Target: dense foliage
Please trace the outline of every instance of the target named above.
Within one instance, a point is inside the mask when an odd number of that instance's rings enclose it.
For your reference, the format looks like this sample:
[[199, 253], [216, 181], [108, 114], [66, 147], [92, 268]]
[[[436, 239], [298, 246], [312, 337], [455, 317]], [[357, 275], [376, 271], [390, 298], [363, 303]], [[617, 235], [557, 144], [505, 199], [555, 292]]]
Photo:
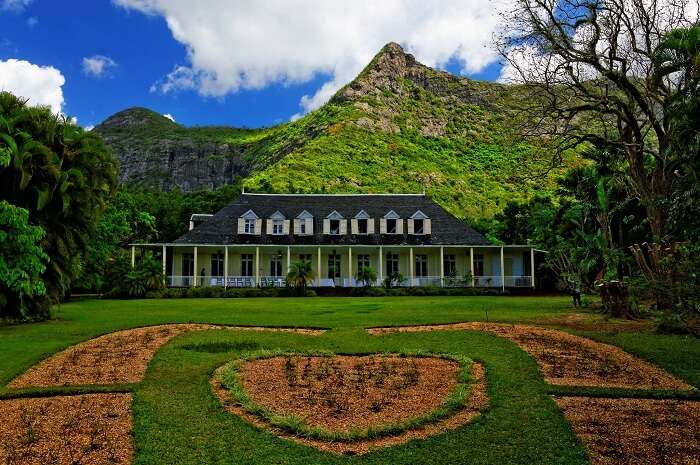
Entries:
[[28, 223], [29, 214], [27, 210], [12, 205], [3, 200], [0, 204], [0, 257], [0, 319], [25, 319], [29, 317], [35, 317], [40, 318], [45, 316], [48, 308], [44, 301], [46, 289], [40, 275], [45, 271], [48, 257], [38, 244], [46, 234], [41, 227], [33, 226]]
[[98, 136], [85, 131], [61, 115], [53, 115], [48, 108], [27, 106], [26, 102], [3, 91], [0, 95], [0, 152], [3, 162], [0, 166], [0, 198], [28, 212], [28, 224], [41, 227], [45, 234], [40, 243], [41, 249], [50, 258], [41, 276], [46, 289], [46, 296], [31, 304], [26, 297], [20, 302], [25, 307], [11, 309], [13, 314], [29, 316], [47, 314], [47, 302], [59, 300], [70, 288], [80, 271], [87, 243], [92, 234], [108, 200], [116, 188], [116, 166], [110, 152]]

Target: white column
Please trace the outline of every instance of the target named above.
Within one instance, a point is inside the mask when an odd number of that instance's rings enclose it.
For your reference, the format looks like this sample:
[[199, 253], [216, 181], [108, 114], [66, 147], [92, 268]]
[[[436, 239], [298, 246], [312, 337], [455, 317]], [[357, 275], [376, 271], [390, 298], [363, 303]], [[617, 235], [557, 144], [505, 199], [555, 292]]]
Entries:
[[198, 276], [198, 247], [194, 246], [193, 267], [193, 286], [195, 287], [197, 286]]
[[131, 267], [134, 268], [135, 266], [135, 247], [133, 244], [131, 247]]
[[228, 271], [229, 253], [228, 246], [225, 246], [224, 263], [224, 288], [227, 288], [228, 280]]
[[535, 286], [535, 270], [534, 249], [532, 248], [530, 249], [531, 269], [531, 286], [534, 290]]
[[440, 286], [443, 287], [444, 285], [444, 248], [442, 245], [440, 248]]
[[260, 286], [260, 249], [257, 245], [256, 247], [255, 260], [255, 282], [256, 286]]
[[[291, 268], [291, 247], [289, 246], [287, 246], [287, 271], [288, 273]], [[286, 273], [285, 274], [286, 276]]]
[[411, 246], [409, 249], [409, 286], [413, 287], [414, 283], [414, 264], [413, 249]]
[[167, 285], [167, 279], [166, 258], [166, 247], [164, 244], [162, 247], [162, 266], [163, 282], [166, 287]]
[[504, 259], [504, 249], [502, 245], [500, 248], [500, 266], [502, 285], [502, 291], [506, 290], [505, 289], [505, 280]]
[[379, 246], [378, 267], [378, 279], [380, 284], [380, 286], [383, 281], [383, 250], [382, 246]]
[[348, 249], [348, 276], [349, 274], [348, 283], [348, 287], [353, 287], [352, 263], [352, 250], [350, 246]]
[[470, 272], [472, 276], [471, 284], [471, 287], [473, 287], [475, 282], [474, 275], [474, 252], [473, 247], [470, 247]]
[[317, 284], [320, 288], [321, 284], [321, 266], [322, 262], [321, 255], [321, 247], [318, 247], [317, 252]]

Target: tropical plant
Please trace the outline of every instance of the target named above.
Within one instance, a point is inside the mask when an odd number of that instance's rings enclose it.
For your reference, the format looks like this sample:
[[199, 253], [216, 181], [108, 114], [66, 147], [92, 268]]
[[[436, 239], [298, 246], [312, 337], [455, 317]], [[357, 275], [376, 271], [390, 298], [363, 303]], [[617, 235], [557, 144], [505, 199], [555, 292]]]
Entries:
[[41, 275], [45, 270], [48, 257], [42, 250], [39, 244], [45, 233], [42, 228], [28, 224], [29, 215], [28, 210], [16, 207], [3, 200], [0, 204], [0, 268], [0, 319], [25, 319], [31, 317], [38, 318], [47, 317], [48, 306], [44, 303], [46, 291]]
[[136, 298], [143, 297], [147, 291], [147, 287], [145, 282], [143, 280], [143, 275], [139, 270], [133, 269], [127, 273], [124, 279], [124, 286], [125, 294], [129, 297]]
[[401, 273], [397, 272], [393, 272], [386, 276], [383, 282], [383, 286], [388, 289], [392, 288], [399, 285], [404, 281], [404, 277]]
[[301, 295], [305, 295], [307, 286], [313, 282], [314, 278], [314, 273], [312, 269], [311, 262], [307, 260], [300, 260], [293, 263], [287, 274], [286, 279], [287, 285], [295, 287]]
[[152, 252], [147, 252], [136, 261], [132, 267], [130, 261], [127, 257], [126, 253], [119, 254], [112, 262], [106, 277], [106, 283], [111, 286], [109, 294], [116, 297], [129, 297], [133, 298], [142, 297], [149, 291], [158, 291], [164, 288], [164, 277], [162, 273], [162, 263], [158, 260], [154, 258]]
[[356, 275], [357, 281], [361, 281], [366, 288], [371, 287], [377, 280], [377, 274], [375, 270], [371, 267], [364, 267], [359, 269]]
[[39, 245], [51, 259], [42, 275], [50, 301], [55, 302], [63, 296], [80, 270], [81, 259], [90, 236], [116, 186], [116, 166], [110, 152], [97, 135], [83, 130], [63, 115], [53, 115], [48, 108], [28, 106], [26, 102], [7, 92], [0, 92], [0, 149], [5, 165], [0, 167], [0, 198], [29, 212], [29, 224], [42, 227], [46, 234]]

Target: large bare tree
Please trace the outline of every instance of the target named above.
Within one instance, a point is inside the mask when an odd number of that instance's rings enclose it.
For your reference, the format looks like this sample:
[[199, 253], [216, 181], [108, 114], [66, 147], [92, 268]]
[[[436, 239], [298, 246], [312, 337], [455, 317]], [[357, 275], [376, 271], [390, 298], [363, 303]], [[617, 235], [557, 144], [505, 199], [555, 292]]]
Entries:
[[504, 14], [504, 31], [497, 39], [497, 45], [506, 62], [504, 79], [522, 84], [527, 94], [521, 109], [526, 134], [551, 141], [557, 157], [567, 150], [586, 144], [624, 154], [621, 162], [631, 190], [646, 209], [649, 225], [655, 240], [668, 239], [665, 224], [668, 198], [673, 184], [672, 113], [680, 98], [697, 91], [698, 77], [668, 62], [674, 57], [659, 52], [669, 31], [698, 26], [698, 0], [512, 0], [512, 9]]

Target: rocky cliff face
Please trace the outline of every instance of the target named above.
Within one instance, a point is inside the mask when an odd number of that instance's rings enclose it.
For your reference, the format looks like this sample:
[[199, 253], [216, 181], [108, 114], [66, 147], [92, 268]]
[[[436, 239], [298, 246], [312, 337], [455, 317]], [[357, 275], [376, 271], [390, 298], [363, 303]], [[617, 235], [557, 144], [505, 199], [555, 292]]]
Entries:
[[119, 180], [124, 183], [129, 183], [160, 190], [169, 190], [176, 187], [186, 191], [197, 189], [212, 189], [233, 182], [236, 177], [245, 176], [251, 172], [253, 165], [245, 160], [240, 146], [215, 141], [199, 140], [187, 129], [150, 110], [139, 108], [133, 108], [117, 113], [106, 120], [94, 129], [112, 149], [119, 163]]

